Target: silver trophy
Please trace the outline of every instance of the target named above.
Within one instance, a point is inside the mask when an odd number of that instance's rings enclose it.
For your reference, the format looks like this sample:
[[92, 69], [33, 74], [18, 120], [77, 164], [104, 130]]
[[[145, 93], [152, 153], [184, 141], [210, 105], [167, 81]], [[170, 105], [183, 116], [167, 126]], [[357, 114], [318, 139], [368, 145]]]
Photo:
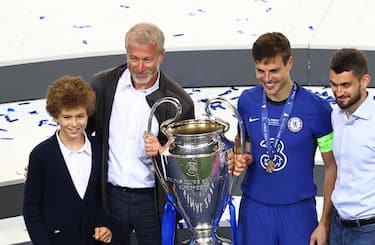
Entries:
[[192, 233], [191, 239], [183, 244], [193, 244], [218, 245], [233, 244], [230, 240], [220, 237], [215, 233], [221, 216], [227, 204], [226, 200], [232, 193], [234, 176], [229, 175], [226, 157], [228, 152], [233, 150], [234, 143], [228, 140], [224, 134], [228, 131], [230, 127], [228, 123], [212, 115], [210, 105], [214, 103], [225, 103], [230, 106], [235, 113], [240, 126], [240, 134], [242, 143], [244, 142], [243, 135], [243, 124], [235, 107], [224, 99], [220, 98], [209, 100], [206, 104], [206, 113], [209, 119], [194, 119], [178, 121], [177, 120], [181, 114], [182, 108], [178, 100], [171, 97], [166, 97], [157, 101], [152, 107], [148, 123], [148, 132], [150, 133], [153, 114], [159, 105], [163, 103], [172, 103], [176, 108], [176, 115], [171, 119], [167, 120], [160, 125], [160, 129], [172, 142], [167, 150], [158, 158], [153, 158], [153, 164], [158, 178], [167, 194], [171, 194], [175, 205]]

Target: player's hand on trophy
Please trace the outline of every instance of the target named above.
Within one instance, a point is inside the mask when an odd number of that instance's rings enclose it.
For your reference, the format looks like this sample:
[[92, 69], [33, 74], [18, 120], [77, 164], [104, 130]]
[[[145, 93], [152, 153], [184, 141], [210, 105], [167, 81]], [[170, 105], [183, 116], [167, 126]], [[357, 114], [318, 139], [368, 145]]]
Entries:
[[229, 173], [234, 175], [237, 176], [241, 175], [247, 168], [247, 166], [251, 164], [253, 162], [253, 158], [251, 154], [247, 153], [241, 154], [230, 152], [227, 156], [228, 162], [228, 169]]
[[240, 136], [238, 133], [235, 138], [235, 145], [234, 149], [235, 153], [231, 152], [230, 151], [227, 155], [228, 163], [228, 172], [233, 175], [238, 176], [242, 174], [253, 161], [253, 157], [252, 156], [249, 152], [250, 152], [250, 143], [247, 139], [244, 143], [244, 147], [240, 147], [242, 146]]

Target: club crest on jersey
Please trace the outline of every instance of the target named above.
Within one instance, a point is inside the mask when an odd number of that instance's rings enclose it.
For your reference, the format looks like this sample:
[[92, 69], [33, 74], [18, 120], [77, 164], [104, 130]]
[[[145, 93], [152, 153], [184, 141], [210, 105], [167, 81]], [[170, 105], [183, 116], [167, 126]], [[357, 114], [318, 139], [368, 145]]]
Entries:
[[298, 132], [302, 129], [303, 125], [303, 124], [302, 120], [298, 117], [291, 117], [288, 121], [288, 129], [292, 132]]

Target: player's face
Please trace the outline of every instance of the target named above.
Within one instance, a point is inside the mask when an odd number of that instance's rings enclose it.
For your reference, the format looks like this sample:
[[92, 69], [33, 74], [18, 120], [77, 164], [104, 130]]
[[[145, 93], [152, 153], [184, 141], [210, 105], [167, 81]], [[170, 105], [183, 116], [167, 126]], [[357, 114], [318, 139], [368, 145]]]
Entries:
[[336, 101], [339, 107], [346, 110], [351, 113], [355, 111], [366, 97], [367, 95], [366, 89], [368, 85], [370, 80], [370, 75], [366, 74], [359, 78], [354, 75], [352, 71], [345, 71], [337, 75], [334, 71], [330, 70], [329, 75], [330, 82], [332, 91], [336, 99]]
[[291, 56], [285, 65], [283, 61], [281, 55], [279, 55], [270, 59], [266, 59], [256, 62], [255, 66], [256, 72], [256, 76], [258, 80], [262, 85], [269, 99], [277, 101], [283, 100], [287, 98], [289, 94], [291, 88], [291, 84], [290, 72], [293, 61]]
[[129, 42], [127, 49], [127, 58], [128, 68], [129, 68], [134, 86], [137, 88], [137, 85], [149, 87], [153, 85], [157, 78], [157, 74], [161, 63], [163, 59], [164, 53], [158, 50], [156, 44], [149, 44], [145, 45], [134, 42]]
[[68, 141], [81, 140], [84, 135], [84, 131], [87, 125], [88, 117], [86, 108], [82, 107], [76, 107], [78, 108], [68, 109], [62, 109], [60, 113], [56, 119], [55, 117], [55, 121], [59, 124], [60, 128], [59, 135], [62, 140], [70, 140]]

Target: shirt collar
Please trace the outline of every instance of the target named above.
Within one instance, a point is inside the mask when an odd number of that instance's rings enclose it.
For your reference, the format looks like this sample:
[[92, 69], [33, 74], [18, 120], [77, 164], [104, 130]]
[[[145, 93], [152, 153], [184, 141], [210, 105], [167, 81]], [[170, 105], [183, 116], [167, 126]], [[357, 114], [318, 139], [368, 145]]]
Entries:
[[[360, 106], [352, 113], [351, 117], [356, 118], [361, 118], [367, 120], [369, 120], [371, 117], [372, 106], [371, 101], [373, 98], [372, 99], [369, 93], [366, 98]], [[342, 109], [339, 111], [345, 115], [345, 110]]]
[[[119, 79], [118, 88], [123, 89], [128, 89], [130, 88], [135, 90], [131, 80], [131, 75], [129, 69], [127, 68], [122, 74]], [[158, 71], [158, 74], [156, 82], [150, 88], [143, 90], [139, 90], [137, 91], [142, 91], [147, 95], [148, 95], [157, 90], [159, 87], [160, 71]]]
[[84, 153], [88, 155], [89, 156], [91, 156], [92, 152], [91, 151], [91, 144], [89, 140], [85, 131], [82, 133], [84, 133], [85, 141], [84, 145], [78, 150], [77, 151], [73, 151], [67, 148], [63, 143], [60, 138], [58, 132], [60, 131], [58, 130], [56, 131], [56, 135], [58, 142], [59, 146], [64, 156], [75, 152], [80, 153]]

